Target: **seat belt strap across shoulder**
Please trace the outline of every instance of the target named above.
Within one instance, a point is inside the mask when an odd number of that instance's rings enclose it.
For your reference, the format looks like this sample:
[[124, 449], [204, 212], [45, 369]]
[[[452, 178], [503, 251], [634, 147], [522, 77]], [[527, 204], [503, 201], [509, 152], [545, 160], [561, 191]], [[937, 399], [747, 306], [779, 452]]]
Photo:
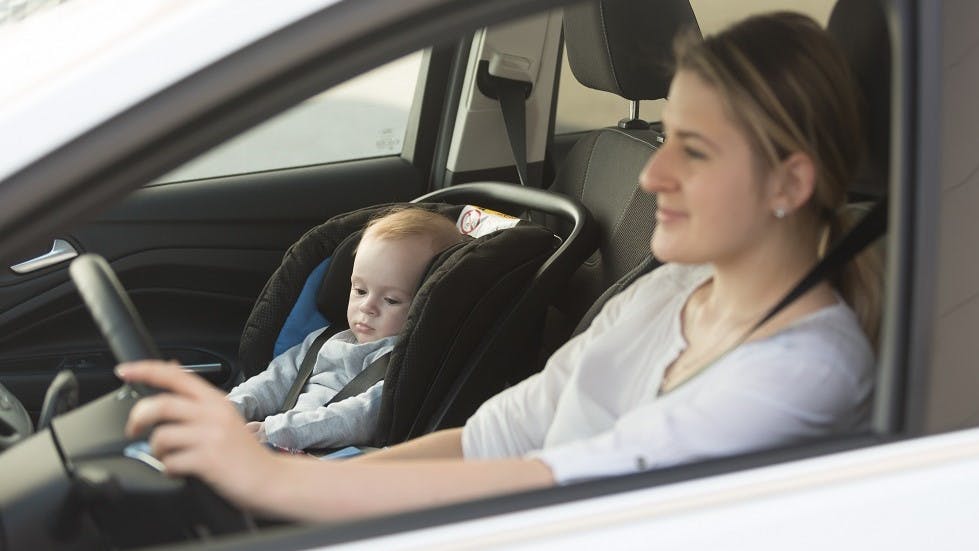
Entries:
[[848, 232], [831, 249], [806, 275], [792, 290], [749, 330], [745, 337], [750, 335], [794, 301], [823, 280], [839, 273], [843, 266], [885, 233], [887, 225], [887, 202], [885, 198], [877, 202], [865, 216]]
[[[391, 353], [389, 352], [378, 357], [365, 369], [347, 383], [324, 407], [350, 397], [361, 394], [385, 378]], [[280, 409], [280, 413], [284, 413], [294, 407], [312, 372], [319, 351], [328, 339], [337, 332], [327, 329], [316, 337], [302, 361], [297, 377]]]
[[359, 395], [365, 392], [379, 382], [385, 379], [392, 352], [389, 352], [376, 358], [371, 364], [352, 379], [323, 407], [325, 407], [351, 397]]
[[295, 405], [301, 392], [309, 378], [314, 367], [319, 351], [327, 340], [337, 332], [327, 328], [316, 337], [303, 358], [296, 378], [279, 411], [281, 413], [291, 410]]

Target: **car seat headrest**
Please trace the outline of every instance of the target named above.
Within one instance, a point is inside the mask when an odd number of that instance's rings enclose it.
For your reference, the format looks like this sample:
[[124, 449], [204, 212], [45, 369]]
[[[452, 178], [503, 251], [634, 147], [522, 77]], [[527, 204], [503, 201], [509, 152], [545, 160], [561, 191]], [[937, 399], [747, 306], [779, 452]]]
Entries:
[[687, 28], [699, 29], [695, 15], [688, 0], [602, 0], [580, 3], [566, 8], [564, 14], [564, 37], [569, 64], [576, 79], [587, 87], [613, 93], [630, 100], [648, 100], [665, 98], [671, 81], [672, 49], [673, 39], [678, 32]]
[[316, 295], [316, 304], [318, 309], [334, 326], [338, 325], [345, 327], [347, 318], [346, 312], [351, 288], [350, 280], [354, 258], [354, 253], [363, 233], [363, 229], [352, 233], [341, 242], [333, 252], [329, 267], [324, 276]]
[[839, 0], [832, 10], [826, 29], [836, 40], [849, 62], [861, 95], [861, 110], [866, 113], [864, 122], [867, 150], [867, 156], [850, 191], [864, 196], [879, 197], [886, 193], [889, 172], [891, 83], [891, 52], [888, 28], [884, 11], [880, 3], [863, 0]]

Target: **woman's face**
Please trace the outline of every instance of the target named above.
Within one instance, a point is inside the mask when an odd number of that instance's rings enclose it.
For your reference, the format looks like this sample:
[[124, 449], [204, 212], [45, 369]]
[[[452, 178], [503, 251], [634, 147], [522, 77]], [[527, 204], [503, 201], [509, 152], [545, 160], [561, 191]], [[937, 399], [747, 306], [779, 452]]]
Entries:
[[733, 259], [759, 243], [774, 219], [765, 173], [751, 148], [747, 137], [726, 114], [719, 93], [694, 72], [679, 71], [672, 82], [668, 101], [662, 114], [666, 135], [666, 142], [648, 161], [640, 176], [642, 190], [657, 194], [657, 222], [651, 242], [652, 252], [660, 261], [686, 263], [717, 263]]

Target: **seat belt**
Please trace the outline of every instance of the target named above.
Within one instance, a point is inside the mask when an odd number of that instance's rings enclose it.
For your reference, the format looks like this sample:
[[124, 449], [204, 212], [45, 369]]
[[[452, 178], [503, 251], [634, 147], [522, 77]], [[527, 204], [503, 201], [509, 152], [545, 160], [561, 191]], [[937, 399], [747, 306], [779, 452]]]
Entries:
[[[886, 199], [881, 199], [854, 227], [850, 229], [814, 267], [774, 306], [733, 344], [705, 364], [701, 369], [707, 369], [739, 347], [756, 331], [786, 307], [813, 287], [828, 277], [837, 273], [848, 262], [886, 231], [887, 219]], [[676, 391], [676, 386], [668, 392]], [[686, 381], [678, 385], [683, 385]]]
[[[365, 369], [352, 379], [330, 400], [323, 407], [363, 393], [385, 377], [391, 352], [389, 352], [378, 357]], [[327, 340], [336, 333], [326, 329], [314, 340], [302, 361], [298, 374], [279, 412], [284, 413], [292, 409], [295, 405], [312, 372], [319, 351]]]
[[541, 187], [535, 182], [531, 182], [528, 170], [526, 130], [526, 101], [532, 90], [532, 84], [528, 82], [501, 77], [489, 73], [489, 60], [483, 60], [479, 62], [477, 74], [477, 87], [486, 96], [499, 101], [509, 142], [514, 159], [520, 183], [527, 187]]
[[351, 397], [359, 395], [363, 393], [385, 378], [390, 359], [392, 352], [389, 352], [377, 357], [367, 368], [362, 371], [349, 382], [330, 400], [323, 406], [325, 407]]
[[836, 243], [832, 248], [799, 282], [791, 291], [787, 294], [739, 340], [739, 344], [790, 304], [824, 279], [837, 274], [844, 265], [885, 233], [887, 225], [887, 202], [885, 198], [878, 201], [845, 236]]
[[337, 332], [337, 331], [326, 328], [313, 340], [302, 361], [296, 378], [285, 399], [278, 413], [284, 413], [292, 409], [295, 405], [301, 392], [309, 378], [314, 367], [319, 351], [327, 340]]

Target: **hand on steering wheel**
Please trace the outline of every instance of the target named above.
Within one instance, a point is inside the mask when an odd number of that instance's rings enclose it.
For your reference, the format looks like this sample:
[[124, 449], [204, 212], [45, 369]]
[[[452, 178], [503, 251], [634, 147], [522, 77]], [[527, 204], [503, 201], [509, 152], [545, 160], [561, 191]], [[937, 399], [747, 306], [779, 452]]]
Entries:
[[230, 501], [249, 508], [255, 508], [262, 496], [261, 487], [272, 467], [273, 454], [258, 442], [237, 411], [224, 395], [199, 376], [183, 371], [176, 365], [158, 361], [143, 361], [119, 365], [116, 373], [126, 382], [143, 384], [166, 391], [140, 400], [132, 409], [126, 428], [126, 435], [135, 439], [153, 427], [149, 440], [153, 455], [161, 461], [170, 475], [199, 477]]
[[[70, 273], [91, 314], [118, 361], [123, 364], [118, 371], [120, 377], [143, 398], [132, 408], [126, 431], [128, 437], [145, 436], [152, 429], [150, 440], [152, 452], [164, 465], [169, 475], [196, 476], [211, 484], [212, 488], [235, 502], [246, 504], [237, 491], [251, 488], [247, 480], [259, 470], [251, 467], [264, 456], [270, 456], [244, 428], [243, 420], [219, 391], [201, 378], [181, 370], [178, 365], [159, 361], [160, 354], [125, 291], [106, 261], [97, 255], [86, 254], [75, 259], [70, 267]], [[252, 522], [244, 514], [242, 525], [247, 526]], [[174, 394], [157, 394], [160, 390], [168, 390]]]

